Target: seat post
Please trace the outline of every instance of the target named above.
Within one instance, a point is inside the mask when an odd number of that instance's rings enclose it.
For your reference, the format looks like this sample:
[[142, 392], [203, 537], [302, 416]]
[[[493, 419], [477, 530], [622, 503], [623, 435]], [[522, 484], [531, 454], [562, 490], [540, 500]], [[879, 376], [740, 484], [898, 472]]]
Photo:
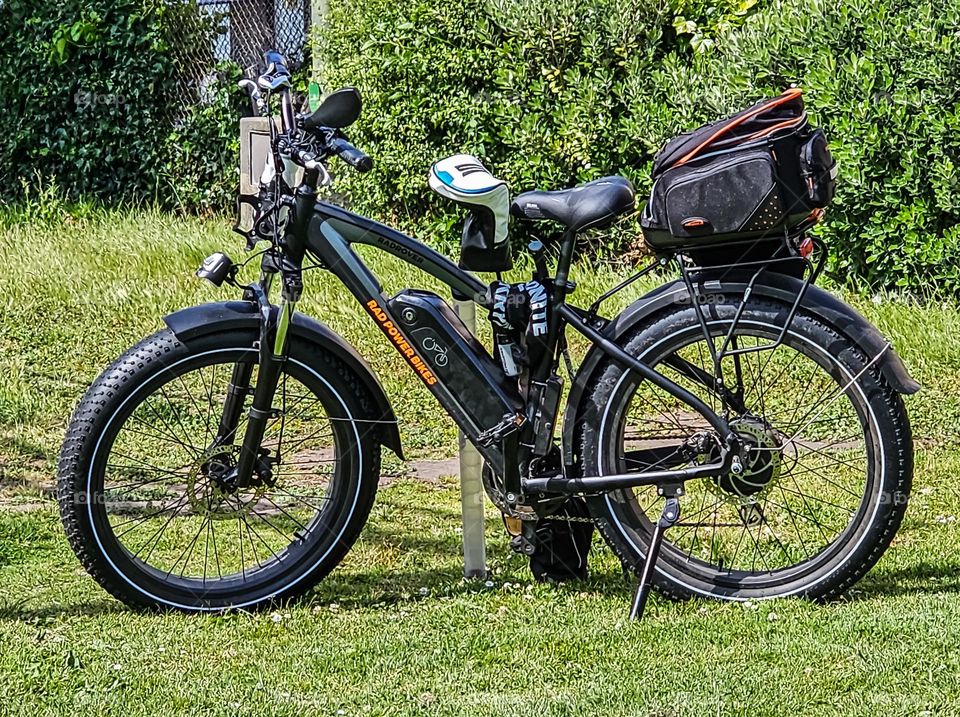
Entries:
[[576, 242], [577, 233], [572, 229], [568, 228], [564, 233], [560, 248], [554, 284], [554, 293], [556, 301], [562, 301], [573, 287], [568, 281], [569, 270], [571, 265]]

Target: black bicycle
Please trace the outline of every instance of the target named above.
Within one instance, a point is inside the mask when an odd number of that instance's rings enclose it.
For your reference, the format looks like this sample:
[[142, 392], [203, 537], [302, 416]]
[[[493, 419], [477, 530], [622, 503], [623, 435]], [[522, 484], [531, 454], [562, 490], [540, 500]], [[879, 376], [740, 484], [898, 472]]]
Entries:
[[[69, 541], [86, 569], [109, 592], [131, 606], [199, 611], [259, 608], [301, 595], [339, 564], [366, 522], [376, 492], [383, 446], [403, 457], [396, 417], [376, 377], [353, 347], [325, 325], [296, 311], [306, 269], [317, 267], [341, 281], [483, 456], [488, 495], [519, 529], [516, 542], [527, 554], [537, 551], [538, 525], [577, 518], [593, 522], [629, 571], [641, 576], [631, 614], [640, 615], [651, 584], [668, 596], [751, 599], [796, 595], [819, 600], [838, 595], [865, 574], [888, 546], [904, 515], [912, 474], [912, 438], [901, 395], [918, 389], [888, 342], [852, 308], [815, 286], [825, 252], [809, 235], [830, 177], [798, 164], [796, 190], [784, 190], [788, 154], [818, 158], [796, 96], [776, 100], [674, 141], [661, 152], [643, 227], [658, 254], [650, 265], [584, 309], [567, 302], [576, 286], [569, 276], [579, 234], [633, 211], [635, 194], [628, 180], [613, 176], [568, 189], [514, 196], [474, 158], [461, 155], [439, 162], [431, 169], [430, 186], [467, 209], [460, 265], [398, 231], [317, 198], [317, 190], [331, 181], [325, 164], [335, 156], [363, 173], [373, 162], [343, 135], [360, 114], [360, 94], [349, 88], [332, 93], [313, 113], [295, 113], [283, 59], [270, 52], [266, 73], [247, 85], [261, 113], [279, 98], [281, 112], [258, 196], [242, 198], [252, 209], [248, 249], [266, 241], [258, 282], [239, 287], [237, 265], [221, 253], [208, 258], [197, 274], [217, 284], [238, 284], [242, 299], [187, 308], [165, 317], [166, 328], [129, 349], [93, 383], [72, 417], [60, 458], [58, 498]], [[492, 354], [471, 334], [443, 298], [426, 291], [404, 290], [390, 297], [352, 247], [375, 246], [433, 276], [488, 313], [495, 337]], [[533, 240], [531, 281], [485, 283], [468, 270], [500, 272], [510, 267], [509, 217], [518, 233], [524, 222], [552, 221], [564, 229], [552, 247]], [[602, 315], [602, 302], [641, 276], [671, 266], [680, 274], [612, 318]], [[581, 333], [593, 346], [574, 373], [567, 350], [567, 329]], [[739, 193], [703, 191], [706, 182], [729, 183], [737, 172]], [[564, 372], [572, 376], [564, 410], [560, 412]], [[775, 196], [763, 188], [772, 161]], [[271, 303], [271, 287], [279, 279], [280, 303]]]

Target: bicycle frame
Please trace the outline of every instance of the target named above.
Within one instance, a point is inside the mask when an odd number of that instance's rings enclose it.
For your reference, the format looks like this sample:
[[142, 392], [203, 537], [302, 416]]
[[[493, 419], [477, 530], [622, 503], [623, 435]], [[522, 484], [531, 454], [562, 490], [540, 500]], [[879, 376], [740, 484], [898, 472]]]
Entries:
[[[567, 231], [560, 245], [547, 337], [547, 349], [538, 365], [531, 366], [527, 407], [537, 403], [546, 381], [555, 369], [559, 358], [558, 347], [563, 347], [565, 327], [571, 326], [614, 359], [685, 403], [702, 415], [724, 441], [720, 461], [683, 469], [572, 478], [561, 475], [524, 479], [515, 468], [529, 459], [529, 449], [538, 437], [532, 434], [535, 422], [541, 431], [548, 431], [551, 442], [557, 415], [547, 416], [541, 421], [527, 420], [513, 445], [503, 446], [506, 452], [517, 451], [518, 455], [506, 456], [504, 482], [507, 494], [599, 492], [634, 486], [682, 482], [691, 479], [722, 475], [729, 471], [738, 454], [739, 442], [726, 420], [696, 396], [606, 339], [591, 323], [586, 312], [565, 302], [574, 285], [567, 280], [577, 236]], [[377, 222], [326, 202], [316, 202], [305, 239], [306, 249], [320, 260], [323, 266], [338, 278], [390, 338], [395, 328], [403, 335], [402, 324], [389, 308], [389, 301], [378, 279], [352, 248], [356, 244], [372, 246], [418, 268], [451, 288], [455, 298], [471, 300], [487, 309], [486, 285], [475, 276], [457, 266], [454, 262], [415, 239]], [[429, 388], [436, 393], [436, 387], [417, 371]], [[392, 344], [404, 355], [401, 344], [393, 339]], [[418, 365], [405, 355], [416, 371]], [[534, 418], [534, 412], [528, 410], [528, 419]]]
[[[696, 396], [625, 351], [590, 325], [597, 317], [565, 302], [575, 285], [567, 281], [577, 234], [568, 230], [561, 240], [542, 351], [536, 365], [531, 365], [524, 395], [491, 358], [455, 317], [446, 317], [449, 307], [432, 303], [430, 297], [420, 296], [425, 313], [452, 340], [458, 352], [496, 400], [488, 401], [482, 434], [466, 409], [457, 411], [457, 400], [412, 347], [416, 345], [390, 307], [404, 292], [390, 299], [370, 269], [353, 250], [354, 243], [374, 246], [418, 268], [450, 287], [455, 298], [489, 308], [484, 282], [419, 241], [375, 221], [317, 199], [316, 187], [327, 169], [314, 157], [289, 144], [285, 145], [305, 173], [292, 198], [286, 195], [278, 200], [291, 210], [282, 241], [275, 236], [272, 263], [263, 262], [260, 282], [247, 288], [246, 297], [260, 305], [259, 372], [234, 478], [237, 486], [248, 486], [256, 472], [261, 478], [271, 473], [271, 460], [260, 444], [269, 419], [276, 415], [272, 405], [287, 348], [287, 332], [302, 290], [302, 263], [308, 251], [351, 292], [502, 479], [508, 503], [516, 503], [528, 494], [599, 492], [640, 485], [666, 485], [675, 494], [686, 480], [738, 472], [740, 441], [725, 419]], [[719, 461], [687, 468], [572, 478], [558, 465], [529, 476], [534, 459], [550, 460], [562, 386], [556, 373], [569, 324], [612, 358], [699, 412], [720, 438]], [[233, 441], [253, 372], [249, 366], [237, 365], [234, 370], [215, 445]], [[284, 136], [297, 126], [289, 95], [289, 81], [283, 76], [261, 78], [260, 86], [279, 88]], [[276, 313], [269, 302], [270, 284], [277, 273], [283, 282], [282, 301]], [[278, 132], [271, 121], [271, 151], [278, 173], [284, 165]], [[537, 281], [548, 280], [542, 255], [534, 255]], [[354, 147], [344, 156], [341, 143], [340, 157], [358, 167], [360, 154]], [[269, 94], [263, 103], [255, 91], [251, 95], [257, 112], [270, 109]], [[497, 423], [491, 424], [490, 407], [505, 408]], [[416, 311], [408, 306], [403, 312], [416, 317]]]
[[[243, 301], [216, 301], [166, 315], [167, 330], [146, 338], [103, 374], [78, 407], [64, 443], [58, 486], [62, 516], [74, 551], [99, 584], [129, 604], [199, 611], [259, 608], [297, 597], [340, 562], [370, 515], [384, 447], [404, 459], [397, 417], [380, 382], [353, 346], [321, 322], [297, 313], [306, 269], [322, 269], [347, 289], [484, 458], [483, 488], [504, 519], [512, 550], [527, 556], [535, 579], [584, 578], [594, 526], [639, 580], [629, 616], [639, 618], [655, 580], [669, 594], [737, 599], [803, 595], [816, 599], [835, 595], [861, 576], [884, 550], [902, 516], [914, 465], [909, 422], [898, 395], [919, 389], [885, 338], [852, 308], [814, 285], [827, 255], [806, 231], [821, 215], [815, 211], [794, 225], [792, 214], [770, 235], [733, 242], [728, 234], [676, 238], [647, 266], [603, 293], [585, 310], [567, 301], [576, 287], [569, 277], [579, 233], [568, 228], [547, 256], [541, 241], [531, 241], [532, 278], [487, 283], [468, 270], [508, 269], [506, 213], [588, 228], [609, 225], [635, 207], [635, 193], [625, 177], [609, 177], [560, 193], [527, 192], [514, 196], [470, 155], [453, 155], [431, 167], [431, 189], [469, 209], [460, 265], [401, 232], [319, 199], [316, 188], [332, 184], [327, 161], [335, 158], [363, 174], [374, 161], [344, 135], [361, 111], [360, 92], [350, 87], [334, 92], [308, 113], [294, 113], [285, 59], [271, 50], [264, 75], [245, 82], [257, 114], [270, 114], [271, 96], [280, 100], [279, 125], [270, 118], [270, 153], [256, 194], [240, 198], [253, 209], [253, 222], [235, 227], [255, 253], [240, 265], [220, 251], [206, 257], [196, 276], [243, 290]], [[493, 336], [491, 353], [436, 292], [385, 286], [361, 257], [361, 246], [386, 252], [485, 310]], [[643, 295], [611, 319], [598, 314], [602, 302], [668, 261], [676, 261], [680, 276]], [[566, 338], [570, 327], [590, 343], [563, 406], [562, 363], [573, 374]], [[235, 526], [240, 552], [223, 573], [213, 523]], [[774, 164], [793, 171], [820, 136]], [[680, 524], [681, 498], [689, 487], [701, 509]], [[260, 279], [241, 286], [241, 269], [254, 258], [260, 259]], [[666, 530], [684, 526], [659, 566]], [[756, 549], [751, 562], [736, 559], [747, 535]], [[283, 537], [265, 542], [248, 518]], [[124, 535], [142, 527], [151, 537], [124, 542]], [[123, 372], [123, 390], [99, 390], [118, 376]], [[211, 538], [217, 577], [207, 574]], [[288, 377], [300, 381], [288, 404]], [[262, 562], [257, 540], [273, 555]], [[207, 527], [202, 556], [193, 553]], [[179, 516], [172, 538], [162, 533]], [[172, 401], [163, 386], [178, 383]], [[140, 406], [156, 415], [140, 421]], [[176, 542], [193, 538], [178, 554]], [[650, 511], [660, 497], [659, 519]], [[891, 493], [905, 501], [879, 500]]]
[[[671, 492], [680, 491], [685, 480], [738, 472], [740, 442], [726, 420], [695, 395], [625, 351], [594, 328], [595, 315], [565, 302], [575, 285], [567, 280], [577, 235], [568, 229], [560, 244], [542, 353], [529, 370], [524, 395], [519, 389], [436, 295], [402, 291], [391, 299], [383, 293], [382, 284], [352, 248], [356, 244], [374, 246], [418, 268], [451, 288], [454, 297], [488, 308], [487, 286], [478, 278], [419, 241], [382, 224], [317, 199], [316, 186], [326, 171], [322, 164], [288, 144], [305, 173], [293, 196], [280, 199], [291, 210], [282, 241], [274, 240], [275, 251], [265, 255], [259, 283], [247, 287], [246, 298], [260, 305], [259, 372], [234, 478], [237, 485], [248, 486], [256, 472], [261, 478], [271, 472], [269, 453], [260, 446], [268, 421], [277, 414], [272, 405], [287, 348], [287, 332], [302, 290], [302, 263], [308, 252], [332, 273], [366, 310], [503, 481], [507, 502], [518, 503], [528, 494], [600, 492], [640, 485], [668, 485]], [[559, 464], [533, 474], [529, 469], [537, 458], [549, 463], [562, 386], [556, 371], [564, 349], [566, 326], [571, 326], [612, 358], [686, 404], [703, 416], [720, 439], [719, 461], [678, 469], [570, 478]], [[460, 383], [461, 394], [454, 394], [415, 349], [416, 345], [390, 304], [397, 303], [405, 316], [417, 317], [422, 313], [453, 347], [468, 370], [456, 375], [448, 372], [447, 381]], [[245, 394], [250, 393], [251, 367], [236, 365], [215, 444], [233, 442]], [[471, 377], [487, 391], [480, 402], [483, 415], [478, 419], [457, 396], [469, 393]], [[287, 87], [280, 90], [284, 131], [295, 127]], [[278, 273], [283, 284], [282, 301], [276, 312], [269, 302], [270, 285]], [[271, 122], [271, 147], [276, 168], [284, 166], [277, 132]], [[549, 280], [542, 254], [534, 254], [537, 281]], [[416, 308], [402, 302], [419, 302]]]

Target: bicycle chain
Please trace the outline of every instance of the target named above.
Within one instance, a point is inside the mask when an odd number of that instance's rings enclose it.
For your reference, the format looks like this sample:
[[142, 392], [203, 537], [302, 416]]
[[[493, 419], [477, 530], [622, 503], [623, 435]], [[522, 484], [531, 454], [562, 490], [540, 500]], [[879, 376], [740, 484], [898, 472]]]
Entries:
[[543, 519], [554, 520], [561, 520], [565, 522], [578, 523], [593, 523], [596, 521], [591, 517], [569, 516], [540, 516], [533, 512], [523, 512], [513, 509], [505, 510], [494, 502], [495, 507], [500, 510], [503, 516], [527, 522], [531, 522]]
[[540, 516], [533, 512], [529, 513], [524, 512], [512, 511], [511, 513], [505, 512], [499, 506], [495, 506], [501, 511], [504, 516], [514, 518], [523, 521], [531, 522], [543, 519], [552, 520], [557, 520], [574, 523], [593, 523], [596, 521], [591, 517], [569, 516]]

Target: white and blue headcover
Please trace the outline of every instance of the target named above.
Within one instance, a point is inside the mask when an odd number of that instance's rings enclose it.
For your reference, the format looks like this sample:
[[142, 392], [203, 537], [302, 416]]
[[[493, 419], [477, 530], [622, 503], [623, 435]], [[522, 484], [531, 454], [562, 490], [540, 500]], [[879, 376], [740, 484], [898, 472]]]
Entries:
[[507, 241], [509, 216], [509, 189], [505, 181], [494, 177], [475, 156], [460, 154], [440, 160], [432, 166], [429, 175], [429, 186], [437, 193], [462, 205], [485, 207], [494, 217], [496, 229], [493, 244], [498, 247]]

